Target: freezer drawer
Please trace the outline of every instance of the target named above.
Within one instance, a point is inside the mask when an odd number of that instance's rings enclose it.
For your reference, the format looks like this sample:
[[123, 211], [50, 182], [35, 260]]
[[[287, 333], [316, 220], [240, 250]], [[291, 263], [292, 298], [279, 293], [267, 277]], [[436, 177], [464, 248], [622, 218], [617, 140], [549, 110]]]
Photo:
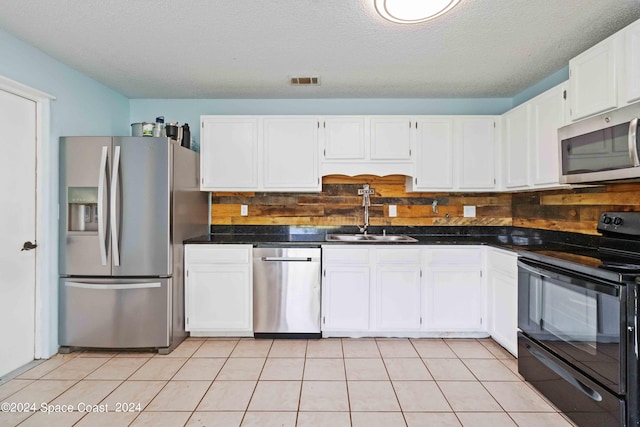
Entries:
[[59, 342], [61, 346], [99, 348], [155, 348], [168, 347], [170, 338], [170, 298], [172, 287], [172, 280], [167, 278], [147, 279], [117, 279], [62, 278], [59, 283], [60, 297], [59, 330]]
[[616, 427], [625, 425], [625, 401], [607, 389], [599, 385], [521, 333], [518, 333], [518, 370], [520, 374], [578, 425], [582, 427]]

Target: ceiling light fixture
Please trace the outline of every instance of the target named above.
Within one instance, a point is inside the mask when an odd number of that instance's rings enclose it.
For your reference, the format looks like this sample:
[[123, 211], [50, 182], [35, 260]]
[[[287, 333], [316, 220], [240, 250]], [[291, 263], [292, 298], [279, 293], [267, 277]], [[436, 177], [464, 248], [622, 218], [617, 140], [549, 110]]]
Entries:
[[418, 23], [427, 21], [435, 18], [451, 10], [461, 0], [374, 0], [375, 7], [378, 13], [384, 18], [395, 23]]

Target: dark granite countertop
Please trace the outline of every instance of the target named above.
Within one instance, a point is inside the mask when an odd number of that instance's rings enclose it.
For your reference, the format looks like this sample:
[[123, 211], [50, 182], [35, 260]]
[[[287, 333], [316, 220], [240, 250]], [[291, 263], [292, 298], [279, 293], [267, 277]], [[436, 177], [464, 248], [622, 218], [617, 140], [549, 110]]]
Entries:
[[358, 228], [354, 226], [336, 227], [255, 226], [212, 226], [209, 234], [185, 240], [184, 244], [251, 244], [255, 246], [279, 246], [283, 245], [312, 246], [339, 244], [359, 245], [364, 244], [389, 245], [486, 245], [521, 252], [568, 254], [571, 256], [596, 257], [600, 236], [515, 227], [470, 226], [400, 227], [370, 227], [369, 234], [383, 234], [383, 229], [388, 234], [405, 234], [418, 240], [412, 243], [384, 242], [351, 243], [339, 242], [329, 242], [325, 240], [326, 234], [359, 234]]

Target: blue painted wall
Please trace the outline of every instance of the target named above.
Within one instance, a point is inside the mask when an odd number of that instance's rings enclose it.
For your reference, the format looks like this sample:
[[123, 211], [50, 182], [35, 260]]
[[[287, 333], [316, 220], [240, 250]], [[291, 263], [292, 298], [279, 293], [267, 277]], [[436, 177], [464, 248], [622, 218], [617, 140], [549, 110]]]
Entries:
[[568, 67], [562, 69], [512, 98], [456, 99], [129, 99], [121, 94], [60, 62], [39, 50], [0, 29], [0, 74], [23, 84], [53, 95], [56, 99], [51, 102], [51, 124], [49, 138], [50, 144], [45, 153], [47, 176], [45, 193], [42, 198], [48, 211], [47, 237], [49, 250], [40, 254], [49, 258], [51, 266], [44, 281], [43, 301], [50, 301], [49, 312], [44, 320], [48, 324], [49, 340], [44, 343], [52, 351], [57, 351], [57, 243], [57, 221], [56, 217], [58, 193], [58, 137], [66, 135], [130, 135], [130, 123], [154, 120], [156, 116], [164, 115], [167, 122], [174, 121], [191, 124], [193, 140], [199, 141], [199, 115], [212, 114], [249, 114], [272, 115], [302, 114], [325, 115], [337, 114], [394, 115], [406, 114], [419, 115], [457, 114], [478, 115], [498, 115], [552, 87], [568, 78]]
[[569, 79], [569, 67], [567, 66], [559, 70], [537, 83], [526, 89], [512, 98], [512, 108], [517, 106], [529, 100], [551, 88]]
[[412, 114], [419, 115], [472, 114], [485, 115], [501, 114], [511, 108], [512, 98], [448, 99], [392, 99], [130, 99], [131, 123], [147, 121], [152, 123], [157, 116], [165, 116], [165, 122], [189, 123], [193, 140], [199, 141], [199, 127], [200, 115], [233, 114], [262, 115], [288, 115], [292, 114], [327, 115], [336, 114], [391, 115]]
[[372, 115], [457, 115], [499, 115], [568, 79], [568, 66], [563, 68], [511, 98], [440, 99], [401, 99], [397, 98], [383, 99], [130, 99], [130, 122], [153, 122], [157, 116], [164, 116], [166, 122], [189, 123], [193, 140], [199, 141], [199, 125], [200, 115], [230, 115], [234, 114], [259, 115], [288, 115], [292, 114], [327, 115], [337, 114]]
[[121, 94], [58, 61], [39, 50], [0, 29], [0, 75], [47, 93], [55, 97], [50, 106], [50, 131], [48, 137], [48, 145], [44, 147], [40, 155], [45, 176], [43, 194], [39, 194], [38, 204], [43, 204], [47, 223], [44, 225], [45, 241], [39, 241], [39, 255], [43, 260], [41, 299], [44, 305], [42, 315], [43, 338], [41, 342], [44, 356], [56, 353], [58, 346], [58, 330], [57, 315], [58, 299], [57, 285], [58, 231], [57, 214], [58, 186], [58, 140], [61, 135], [127, 135], [129, 131], [129, 99]]

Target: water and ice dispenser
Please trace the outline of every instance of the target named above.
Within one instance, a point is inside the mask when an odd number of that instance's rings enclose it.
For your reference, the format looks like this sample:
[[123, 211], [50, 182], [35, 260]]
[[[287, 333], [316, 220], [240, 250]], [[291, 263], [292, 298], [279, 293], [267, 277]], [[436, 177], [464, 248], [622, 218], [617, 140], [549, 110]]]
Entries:
[[68, 231], [98, 231], [98, 187], [70, 187], [68, 190]]

